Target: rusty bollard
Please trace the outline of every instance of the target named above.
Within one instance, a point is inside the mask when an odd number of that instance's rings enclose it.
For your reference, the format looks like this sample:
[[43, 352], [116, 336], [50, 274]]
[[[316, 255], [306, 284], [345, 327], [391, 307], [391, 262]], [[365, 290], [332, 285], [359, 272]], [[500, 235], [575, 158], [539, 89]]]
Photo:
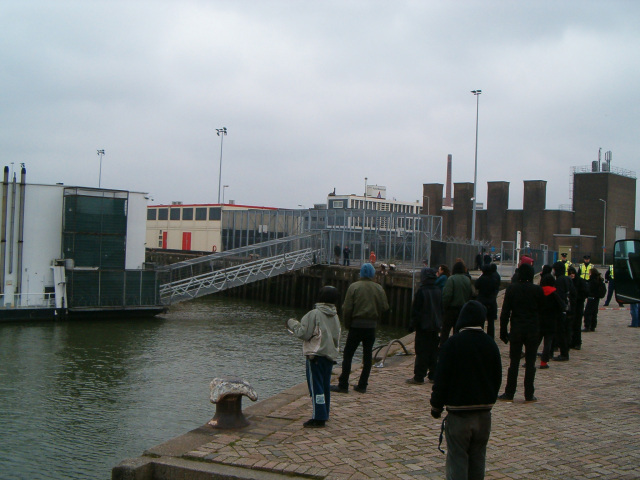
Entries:
[[216, 412], [214, 418], [207, 423], [212, 427], [220, 429], [230, 429], [241, 428], [250, 424], [242, 412], [242, 397], [245, 396], [255, 402], [258, 398], [257, 393], [249, 383], [241, 379], [232, 377], [219, 377], [213, 379], [210, 385], [210, 401], [216, 405]]

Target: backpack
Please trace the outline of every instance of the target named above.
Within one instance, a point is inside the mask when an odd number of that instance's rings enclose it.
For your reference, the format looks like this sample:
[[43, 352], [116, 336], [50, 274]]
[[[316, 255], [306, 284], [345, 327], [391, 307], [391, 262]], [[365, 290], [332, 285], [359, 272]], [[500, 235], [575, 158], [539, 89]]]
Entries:
[[607, 289], [604, 283], [605, 282], [599, 282], [598, 287], [598, 297], [601, 299], [605, 297], [607, 292]]

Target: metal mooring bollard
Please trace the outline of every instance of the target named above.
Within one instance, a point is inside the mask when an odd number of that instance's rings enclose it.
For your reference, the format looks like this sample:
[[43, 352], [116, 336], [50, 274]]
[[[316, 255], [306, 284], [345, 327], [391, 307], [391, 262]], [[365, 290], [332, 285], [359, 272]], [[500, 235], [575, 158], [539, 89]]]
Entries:
[[216, 405], [216, 412], [214, 418], [207, 423], [215, 428], [224, 429], [230, 429], [241, 428], [250, 424], [242, 412], [242, 396], [245, 396], [255, 402], [259, 398], [253, 387], [247, 382], [239, 378], [227, 377], [219, 377], [213, 379], [210, 385], [210, 401]]

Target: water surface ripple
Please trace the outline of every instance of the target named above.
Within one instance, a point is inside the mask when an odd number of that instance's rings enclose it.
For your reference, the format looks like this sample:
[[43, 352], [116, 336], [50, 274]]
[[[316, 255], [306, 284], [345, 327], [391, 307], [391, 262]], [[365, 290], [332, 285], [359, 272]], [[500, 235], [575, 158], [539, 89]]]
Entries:
[[[0, 479], [109, 479], [111, 468], [124, 459], [140, 455], [144, 450], [202, 425], [214, 415], [215, 408], [208, 400], [210, 379], [222, 375], [238, 376], [252, 383], [262, 400], [305, 380], [300, 341], [284, 333], [284, 320], [290, 317], [300, 318], [305, 311], [219, 296], [211, 296], [173, 306], [169, 314], [151, 319], [0, 324]], [[403, 333], [381, 328], [377, 344], [399, 336]]]

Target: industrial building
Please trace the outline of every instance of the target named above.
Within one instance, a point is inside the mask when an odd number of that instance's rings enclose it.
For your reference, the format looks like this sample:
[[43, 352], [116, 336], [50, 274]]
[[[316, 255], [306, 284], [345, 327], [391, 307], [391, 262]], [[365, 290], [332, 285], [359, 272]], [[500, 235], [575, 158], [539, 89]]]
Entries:
[[[590, 253], [596, 262], [610, 263], [613, 244], [617, 239], [639, 237], [635, 224], [636, 192], [636, 173], [613, 167], [608, 163], [593, 162], [592, 166], [572, 168], [572, 206], [566, 209], [546, 209], [546, 192], [547, 182], [543, 180], [524, 180], [523, 208], [519, 210], [509, 209], [509, 182], [501, 181], [488, 182], [487, 208], [476, 210], [476, 239], [498, 249], [503, 241], [514, 242], [518, 231], [522, 232], [522, 241], [537, 247], [541, 246], [553, 251], [566, 252], [575, 259]], [[423, 208], [425, 213], [443, 217], [442, 237], [471, 238], [473, 183], [454, 183], [453, 209], [443, 208], [443, 184], [423, 184]], [[603, 250], [606, 256], [603, 262]]]

